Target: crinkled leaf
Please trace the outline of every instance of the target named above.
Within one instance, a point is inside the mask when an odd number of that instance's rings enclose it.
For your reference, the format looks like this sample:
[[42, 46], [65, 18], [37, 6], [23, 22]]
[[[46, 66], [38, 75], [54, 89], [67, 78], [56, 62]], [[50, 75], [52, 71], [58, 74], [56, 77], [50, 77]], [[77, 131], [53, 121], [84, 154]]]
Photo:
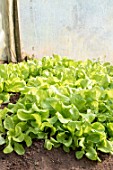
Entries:
[[47, 119], [48, 122], [53, 125], [54, 124], [56, 123], [58, 119], [57, 116], [53, 116], [53, 117]]
[[100, 132], [93, 132], [92, 134], [91, 132], [87, 138], [87, 141], [90, 141], [94, 143], [98, 143], [104, 139], [106, 138], [106, 137], [105, 133], [100, 133], [102, 132], [98, 133]]
[[11, 116], [7, 116], [5, 120], [4, 121], [4, 125], [5, 129], [9, 130], [14, 128], [14, 124], [13, 119]]
[[13, 150], [13, 148], [11, 144], [10, 143], [4, 148], [3, 153], [7, 154], [12, 152]]
[[56, 133], [56, 129], [53, 125], [48, 122], [44, 122], [44, 124], [43, 122], [40, 129], [43, 131], [48, 131], [46, 130], [50, 128], [51, 129], [50, 134], [52, 136]]
[[0, 101], [1, 99], [3, 103], [8, 103], [10, 98], [10, 97], [9, 93], [6, 93], [4, 92], [0, 94]]
[[22, 132], [20, 135], [15, 137], [15, 136], [11, 138], [16, 142], [20, 142], [24, 141], [24, 134]]
[[97, 122], [96, 122], [92, 124], [92, 128], [97, 131], [101, 131], [104, 132], [105, 131], [105, 127], [101, 124], [103, 123]]
[[20, 92], [23, 88], [24, 90], [24, 88], [26, 85], [25, 81], [18, 78], [14, 78], [13, 81], [9, 79], [10, 80], [5, 81], [4, 90], [10, 92]]
[[32, 106], [33, 111], [38, 112], [36, 113], [40, 114], [41, 118], [42, 121], [47, 119], [49, 116], [49, 110], [44, 109], [40, 109], [36, 106], [35, 102]]
[[65, 133], [65, 132], [61, 132], [57, 134], [59, 135], [56, 136], [58, 142], [62, 143], [63, 144], [67, 147], [70, 147], [72, 143], [72, 137], [68, 134]]
[[28, 148], [29, 147], [32, 145], [32, 140], [30, 136], [27, 135], [26, 134], [24, 139]]
[[51, 150], [53, 145], [53, 144], [50, 140], [46, 139], [45, 142], [44, 146], [47, 150]]
[[80, 114], [83, 120], [84, 120], [88, 122], [93, 122], [96, 116], [96, 115], [92, 113], [93, 114], [82, 114], [84, 113]]
[[22, 144], [16, 143], [15, 141], [14, 146], [14, 151], [19, 155], [23, 155], [25, 152], [24, 148], [23, 148]]
[[70, 148], [65, 146], [64, 144], [63, 146], [63, 150], [68, 153], [70, 152]]
[[1, 136], [3, 135], [0, 135], [0, 145], [2, 145], [6, 143], [5, 139]]
[[56, 115], [59, 121], [62, 123], [66, 124], [71, 121], [71, 119], [65, 118], [58, 112], [56, 112]]
[[23, 110], [24, 109], [19, 109], [17, 112], [17, 114], [18, 118], [22, 121], [27, 121], [31, 119], [32, 119], [32, 117], [30, 113], [31, 113], [31, 111]]
[[107, 129], [110, 137], [113, 136], [113, 123], [107, 123]]
[[68, 123], [67, 126], [66, 126], [69, 131], [73, 134], [74, 134], [76, 127], [76, 121], [72, 121]]
[[41, 125], [41, 116], [40, 115], [35, 113], [36, 114], [30, 114], [35, 118], [36, 122], [36, 123], [38, 126], [39, 128]]
[[87, 150], [86, 155], [86, 157], [90, 159], [91, 160], [99, 160], [100, 161], [100, 159], [99, 159], [96, 151], [93, 147], [89, 147]]
[[84, 150], [82, 151], [77, 151], [75, 154], [77, 159], [81, 159], [85, 153]]
[[101, 151], [102, 152], [106, 153], [110, 153], [113, 152], [113, 146], [112, 142], [109, 141], [105, 139], [106, 140], [104, 140], [100, 143], [97, 145], [97, 149]]

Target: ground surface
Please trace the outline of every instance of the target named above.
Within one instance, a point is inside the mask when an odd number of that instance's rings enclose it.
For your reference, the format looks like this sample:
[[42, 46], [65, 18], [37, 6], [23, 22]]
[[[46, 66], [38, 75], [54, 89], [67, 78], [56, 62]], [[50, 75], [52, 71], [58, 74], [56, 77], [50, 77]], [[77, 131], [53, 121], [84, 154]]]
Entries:
[[[95, 162], [88, 160], [85, 156], [83, 159], [79, 160], [76, 159], [74, 155], [74, 152], [66, 153], [60, 148], [58, 149], [53, 149], [50, 151], [45, 150], [43, 146], [44, 145], [43, 141], [34, 141], [32, 146], [30, 148], [26, 148], [26, 154], [22, 156], [20, 156], [13, 152], [13, 153], [7, 155], [3, 154], [2, 149], [3, 151], [3, 147], [0, 148], [0, 170], [113, 170], [113, 156], [110, 156], [106, 154], [100, 154], [100, 157], [102, 161], [101, 163]], [[15, 104], [19, 97], [19, 93], [18, 93], [11, 95], [10, 102]], [[7, 107], [7, 104], [2, 104], [1, 108]]]
[[22, 156], [18, 156], [18, 155], [14, 153], [7, 155], [3, 154], [1, 150], [0, 153], [0, 170], [113, 170], [113, 157], [106, 155], [101, 155], [102, 161], [102, 163], [99, 163], [91, 161], [86, 158], [84, 158], [81, 160], [76, 160], [74, 154], [74, 152], [72, 152], [68, 154], [64, 152], [61, 148], [57, 149], [54, 149], [50, 151], [45, 150], [43, 147], [43, 142], [41, 141], [34, 141], [32, 147], [26, 149], [26, 154]]

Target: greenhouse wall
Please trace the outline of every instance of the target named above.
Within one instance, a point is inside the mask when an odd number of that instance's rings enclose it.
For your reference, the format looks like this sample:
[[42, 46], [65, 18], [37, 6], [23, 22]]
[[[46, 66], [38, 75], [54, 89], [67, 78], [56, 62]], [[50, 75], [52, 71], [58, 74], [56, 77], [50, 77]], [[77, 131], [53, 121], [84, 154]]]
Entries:
[[62, 56], [67, 56], [78, 60], [81, 59], [83, 60], [87, 58], [93, 59], [94, 58], [100, 58], [105, 61], [105, 60], [113, 62], [113, 0], [54, 0], [43, 0], [39, 1], [35, 0], [18, 0], [18, 13], [19, 17], [20, 37], [21, 52], [23, 57], [27, 54], [33, 54], [39, 58], [46, 55], [52, 55], [53, 53], [58, 54]]
[[67, 56], [74, 59], [80, 60], [84, 60], [87, 58], [94, 59], [100, 58], [105, 61], [109, 61], [113, 62], [113, 1], [111, 0], [93, 0], [58, 0], [43, 0], [39, 1], [35, 0], [0, 0], [0, 61], [11, 61], [15, 62], [20, 60], [19, 57], [23, 56], [23, 58], [27, 55], [33, 55], [40, 58], [46, 55], [58, 54], [62, 56]]
[[17, 58], [16, 60], [15, 42], [14, 27], [14, 1], [16, 0], [0, 0], [0, 63], [8, 62], [9, 61], [16, 62]]
[[5, 2], [6, 1], [0, 0], [0, 62], [8, 60], [7, 59], [6, 45], [7, 43], [6, 34], [6, 30], [5, 26], [6, 22], [7, 22], [5, 18], [6, 18], [6, 15], [5, 11], [6, 13]]

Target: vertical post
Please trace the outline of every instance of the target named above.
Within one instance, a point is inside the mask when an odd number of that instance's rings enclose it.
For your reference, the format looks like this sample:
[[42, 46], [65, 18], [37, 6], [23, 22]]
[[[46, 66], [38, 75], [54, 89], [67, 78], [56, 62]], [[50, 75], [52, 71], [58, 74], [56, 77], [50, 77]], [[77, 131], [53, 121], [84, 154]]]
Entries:
[[19, 31], [20, 33], [19, 28], [18, 13], [17, 0], [13, 0], [13, 14], [14, 12], [13, 16], [14, 28], [14, 32], [15, 46], [16, 53], [17, 61], [18, 62], [22, 61], [21, 54], [20, 38], [20, 34]]
[[8, 42], [7, 44], [8, 48], [8, 62], [13, 61], [11, 62], [16, 62], [17, 60], [16, 55], [15, 44], [14, 29], [15, 29], [14, 26], [13, 20], [14, 16], [13, 7], [13, 0], [4, 0], [6, 1], [7, 11], [5, 13], [7, 20], [8, 20], [6, 26], [6, 34]]

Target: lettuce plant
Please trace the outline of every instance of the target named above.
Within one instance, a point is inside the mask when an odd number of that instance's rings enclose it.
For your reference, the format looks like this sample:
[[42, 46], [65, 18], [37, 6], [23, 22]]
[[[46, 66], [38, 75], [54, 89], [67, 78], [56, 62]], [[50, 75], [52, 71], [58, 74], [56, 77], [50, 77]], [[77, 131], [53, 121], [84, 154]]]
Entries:
[[[3, 153], [10, 153], [13, 151], [20, 155], [25, 153], [24, 145], [31, 146], [33, 139], [43, 139], [45, 142], [44, 147], [49, 150], [62, 146], [65, 152], [70, 152], [70, 150], [74, 150], [77, 159], [81, 159], [84, 155], [91, 160], [96, 160], [101, 161], [97, 152], [101, 152], [113, 154], [113, 66], [109, 63], [102, 63], [99, 61], [94, 61], [88, 60], [84, 61], [75, 61], [66, 57], [61, 58], [59, 55], [55, 55], [52, 57], [44, 57], [40, 60], [34, 59], [15, 64], [8, 64], [0, 65], [0, 104], [8, 103], [8, 107], [0, 110], [0, 145], [4, 145]], [[20, 92], [20, 97], [16, 104], [10, 103], [10, 96], [15, 92]]]

